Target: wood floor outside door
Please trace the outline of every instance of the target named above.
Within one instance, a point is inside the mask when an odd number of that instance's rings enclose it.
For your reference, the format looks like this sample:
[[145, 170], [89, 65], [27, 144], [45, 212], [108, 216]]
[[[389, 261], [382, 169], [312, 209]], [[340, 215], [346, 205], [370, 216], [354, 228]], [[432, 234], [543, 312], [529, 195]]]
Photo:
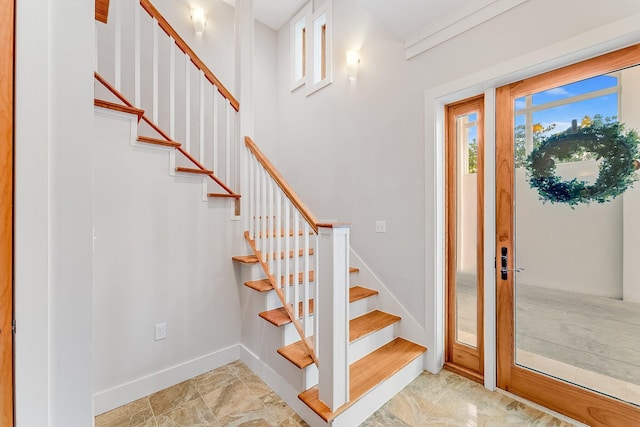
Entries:
[[14, 426], [13, 363], [13, 334], [12, 330], [13, 308], [13, 190], [13, 104], [14, 50], [14, 0], [0, 0], [0, 426]]

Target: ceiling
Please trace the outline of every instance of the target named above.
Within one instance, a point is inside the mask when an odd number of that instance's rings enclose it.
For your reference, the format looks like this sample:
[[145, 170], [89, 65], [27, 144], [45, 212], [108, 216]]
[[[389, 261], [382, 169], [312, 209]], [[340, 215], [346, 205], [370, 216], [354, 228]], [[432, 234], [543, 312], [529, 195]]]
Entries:
[[[407, 59], [502, 13], [529, 0], [356, 0], [401, 40], [405, 42]], [[312, 0], [254, 0], [254, 17], [274, 30], [279, 30], [302, 6]], [[235, 0], [222, 0], [231, 5], [235, 7]], [[316, 0], [315, 4], [321, 4], [323, 0]]]
[[[278, 30], [305, 4], [310, 0], [254, 0], [254, 15], [256, 19], [273, 29]], [[222, 0], [232, 6], [235, 6], [235, 0]]]

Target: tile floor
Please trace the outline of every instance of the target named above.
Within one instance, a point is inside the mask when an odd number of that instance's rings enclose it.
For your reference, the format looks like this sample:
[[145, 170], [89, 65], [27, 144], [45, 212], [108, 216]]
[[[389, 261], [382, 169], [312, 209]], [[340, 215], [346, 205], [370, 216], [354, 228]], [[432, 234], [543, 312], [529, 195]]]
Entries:
[[[96, 417], [96, 427], [251, 426], [307, 426], [305, 422], [250, 370], [240, 360], [229, 364]], [[370, 427], [395, 426], [549, 426], [562, 427], [571, 425], [501, 394], [489, 392], [481, 386], [457, 375], [444, 370], [436, 375], [423, 373], [364, 422], [362, 426]]]

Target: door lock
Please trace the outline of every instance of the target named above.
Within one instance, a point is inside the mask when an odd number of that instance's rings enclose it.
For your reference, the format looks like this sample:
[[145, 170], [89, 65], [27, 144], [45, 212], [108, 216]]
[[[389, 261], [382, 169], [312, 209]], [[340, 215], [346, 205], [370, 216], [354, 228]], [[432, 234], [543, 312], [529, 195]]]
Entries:
[[515, 272], [519, 272], [524, 271], [524, 268], [519, 268], [509, 269], [507, 268], [508, 264], [508, 251], [506, 247], [502, 247], [501, 250], [501, 267], [500, 271], [502, 280], [507, 280], [509, 271]]

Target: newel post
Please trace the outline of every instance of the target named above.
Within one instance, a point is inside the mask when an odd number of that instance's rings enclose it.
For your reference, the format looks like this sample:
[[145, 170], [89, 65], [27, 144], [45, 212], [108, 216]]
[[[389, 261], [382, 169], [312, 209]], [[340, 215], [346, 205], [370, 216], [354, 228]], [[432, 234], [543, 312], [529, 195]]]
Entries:
[[333, 411], [349, 401], [349, 365], [348, 360], [349, 326], [349, 242], [350, 224], [338, 223], [318, 224], [319, 246], [319, 280], [317, 289], [319, 302], [318, 303], [319, 328], [318, 335], [319, 382], [319, 398]]

